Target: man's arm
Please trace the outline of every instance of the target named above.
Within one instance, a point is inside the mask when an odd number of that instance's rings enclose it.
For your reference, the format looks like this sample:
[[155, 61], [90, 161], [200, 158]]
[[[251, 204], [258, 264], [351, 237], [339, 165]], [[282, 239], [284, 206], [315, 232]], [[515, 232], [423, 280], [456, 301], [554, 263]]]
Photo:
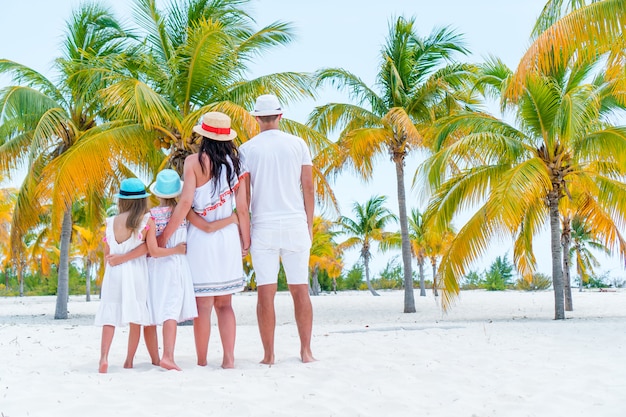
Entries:
[[315, 195], [313, 179], [312, 165], [302, 165], [301, 176], [301, 183], [304, 202], [304, 206], [306, 214], [309, 231], [311, 239], [313, 238], [313, 221], [315, 201]]

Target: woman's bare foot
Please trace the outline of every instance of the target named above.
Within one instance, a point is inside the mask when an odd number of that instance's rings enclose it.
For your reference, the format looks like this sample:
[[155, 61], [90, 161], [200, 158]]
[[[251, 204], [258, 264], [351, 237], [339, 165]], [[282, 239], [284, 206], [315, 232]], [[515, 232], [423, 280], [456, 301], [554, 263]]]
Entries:
[[107, 373], [108, 369], [108, 362], [105, 360], [101, 360], [99, 364], [99, 373]]
[[177, 365], [173, 360], [169, 360], [169, 359], [164, 358], [160, 360], [160, 367], [161, 367], [167, 370], [174, 370], [181, 371], [181, 368], [177, 366]]
[[303, 363], [308, 363], [316, 361], [316, 360], [313, 356], [311, 351], [309, 350], [305, 350], [301, 351], [301, 358]]
[[221, 367], [224, 369], [233, 369], [234, 367], [234, 357], [230, 355], [228, 356], [224, 355], [223, 360]]

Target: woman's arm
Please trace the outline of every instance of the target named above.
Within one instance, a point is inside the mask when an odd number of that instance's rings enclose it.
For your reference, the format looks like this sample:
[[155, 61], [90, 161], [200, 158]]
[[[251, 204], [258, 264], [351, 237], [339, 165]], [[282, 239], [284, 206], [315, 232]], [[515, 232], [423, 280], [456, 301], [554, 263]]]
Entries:
[[210, 222], [203, 220], [201, 216], [192, 210], [190, 210], [187, 215], [187, 219], [192, 225], [201, 230], [207, 233], [211, 233], [221, 229], [229, 225], [234, 223], [238, 223], [238, 216], [234, 213], [230, 216], [226, 218]]
[[148, 253], [148, 249], [145, 243], [142, 244], [130, 251], [124, 254], [109, 254], [110, 250], [107, 242], [105, 250], [105, 259], [107, 263], [111, 266], [116, 266], [142, 256], [144, 256]]
[[242, 256], [246, 256], [250, 247], [251, 240], [250, 237], [250, 221], [248, 203], [249, 202], [248, 195], [248, 187], [247, 183], [249, 180], [249, 176], [246, 176], [239, 181], [245, 182], [240, 184], [235, 194], [236, 212], [240, 231], [242, 250]]
[[196, 178], [193, 167], [197, 162], [198, 154], [191, 154], [185, 159], [184, 166], [183, 179], [184, 183], [182, 192], [177, 205], [173, 211], [169, 221], [167, 225], [160, 236], [157, 238], [158, 246], [164, 247], [171, 236], [180, 225], [190, 209], [193, 201], [196, 185]]
[[186, 254], [186, 243], [181, 243], [171, 248], [165, 248], [161, 247], [157, 244], [156, 231], [156, 227], [153, 219], [151, 219], [147, 222], [149, 227], [147, 231], [146, 238], [146, 242], [148, 250], [150, 256], [155, 258], [167, 256], [175, 254]]

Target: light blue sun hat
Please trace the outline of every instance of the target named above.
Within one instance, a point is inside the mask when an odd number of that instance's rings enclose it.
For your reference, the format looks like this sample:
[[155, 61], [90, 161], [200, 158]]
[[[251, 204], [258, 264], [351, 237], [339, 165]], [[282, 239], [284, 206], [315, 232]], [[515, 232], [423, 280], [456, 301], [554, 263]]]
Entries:
[[127, 178], [122, 181], [120, 187], [120, 192], [114, 195], [114, 196], [120, 199], [138, 199], [145, 198], [151, 196], [146, 191], [144, 184], [137, 178]]
[[160, 198], [174, 198], [180, 195], [182, 191], [183, 184], [177, 172], [171, 169], [164, 169], [157, 174], [156, 180], [150, 187], [150, 191], [156, 196]]

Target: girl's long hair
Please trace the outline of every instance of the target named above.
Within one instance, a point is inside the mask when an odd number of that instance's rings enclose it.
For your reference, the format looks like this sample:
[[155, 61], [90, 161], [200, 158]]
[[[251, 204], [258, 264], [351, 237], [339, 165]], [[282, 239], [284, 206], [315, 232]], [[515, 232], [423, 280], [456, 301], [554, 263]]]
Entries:
[[[235, 174], [238, 178], [242, 169], [238, 150], [233, 141], [218, 141], [209, 139], [204, 137], [201, 143], [199, 153], [199, 162], [203, 173], [205, 173], [205, 167], [203, 161], [203, 154], [206, 154], [211, 162], [210, 171], [211, 169], [211, 175], [215, 180], [216, 184], [214, 189], [214, 193], [219, 193], [220, 187], [221, 173], [224, 166], [226, 169], [226, 176], [231, 193], [233, 191], [231, 181], [233, 174], [233, 169]], [[229, 161], [229, 157], [232, 162], [232, 168]]]
[[148, 211], [147, 198], [133, 199], [124, 199], [120, 198], [118, 201], [118, 210], [120, 214], [126, 212], [130, 212], [126, 220], [126, 228], [133, 231], [133, 232], [137, 232], [140, 225], [143, 217]]

